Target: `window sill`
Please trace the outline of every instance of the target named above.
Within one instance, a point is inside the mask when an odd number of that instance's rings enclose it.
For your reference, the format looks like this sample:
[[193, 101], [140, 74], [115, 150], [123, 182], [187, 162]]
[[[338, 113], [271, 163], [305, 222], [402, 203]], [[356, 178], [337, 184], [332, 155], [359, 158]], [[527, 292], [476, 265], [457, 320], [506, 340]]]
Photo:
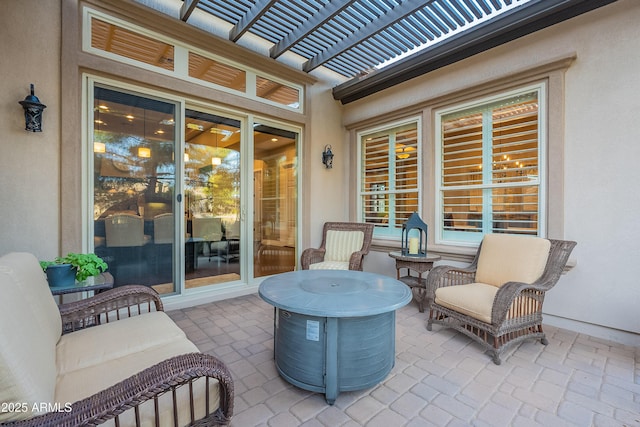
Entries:
[[[453, 261], [467, 263], [471, 263], [477, 251], [477, 247], [452, 246], [448, 245], [434, 245], [427, 245], [427, 252], [441, 257], [442, 261]], [[374, 239], [371, 246], [371, 251], [383, 252], [399, 251], [401, 248], [400, 241], [394, 240]]]
[[[477, 251], [477, 247], [473, 247], [442, 245], [433, 244], [427, 246], [427, 253], [441, 256], [440, 264], [443, 261], [454, 261], [468, 264], [472, 262]], [[401, 247], [400, 242], [395, 240], [373, 239], [371, 247], [371, 251], [382, 252], [400, 251]], [[577, 261], [574, 257], [569, 259], [562, 273], [565, 274], [572, 270], [577, 265]]]

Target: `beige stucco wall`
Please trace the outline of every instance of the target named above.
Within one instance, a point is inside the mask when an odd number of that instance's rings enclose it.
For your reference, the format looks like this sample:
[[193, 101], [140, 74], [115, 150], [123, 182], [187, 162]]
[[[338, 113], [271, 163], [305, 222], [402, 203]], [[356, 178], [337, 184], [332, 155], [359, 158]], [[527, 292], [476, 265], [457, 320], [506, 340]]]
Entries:
[[[570, 56], [574, 51], [577, 57], [565, 74], [564, 182], [550, 182], [550, 186], [564, 185], [564, 237], [579, 242], [571, 258], [578, 263], [548, 295], [545, 304], [548, 319], [562, 326], [572, 325], [566, 319], [640, 333], [640, 312], [637, 307], [640, 297], [640, 286], [636, 283], [640, 273], [639, 255], [640, 225], [636, 215], [640, 208], [640, 199], [633, 185], [639, 177], [634, 163], [640, 156], [640, 82], [637, 76], [640, 65], [640, 1], [622, 0], [536, 33], [345, 106], [343, 120], [347, 125], [424, 102], [437, 97], [561, 57]], [[371, 270], [388, 271], [393, 265], [385, 252], [371, 255], [364, 267]]]
[[[337, 84], [337, 80], [333, 80], [330, 75], [317, 72], [313, 74], [321, 80], [310, 88], [309, 94], [310, 108], [310, 133], [308, 142], [303, 153], [307, 167], [302, 171], [304, 180], [308, 183], [308, 189], [303, 197], [309, 204], [303, 219], [303, 235], [308, 234], [309, 239], [303, 239], [303, 247], [317, 247], [321, 242], [323, 224], [327, 221], [349, 221], [349, 194], [347, 184], [349, 177], [349, 153], [348, 144], [343, 135], [341, 105], [333, 99], [331, 88]], [[322, 154], [326, 145], [330, 145], [334, 155], [333, 168], [327, 169], [322, 162]]]
[[[640, 229], [636, 213], [640, 208], [640, 200], [633, 187], [637, 173], [633, 163], [640, 156], [640, 99], [640, 81], [636, 76], [640, 63], [640, 4], [634, 0], [621, 0], [613, 4], [484, 53], [346, 106], [341, 106], [331, 98], [331, 88], [336, 82], [334, 77], [313, 73], [320, 81], [309, 89], [309, 117], [301, 160], [303, 181], [302, 247], [318, 245], [323, 221], [354, 219], [354, 202], [350, 196], [355, 179], [352, 159], [353, 147], [342, 124], [349, 124], [390, 113], [460, 89], [576, 52], [577, 58], [566, 72], [564, 196], [564, 237], [579, 242], [572, 258], [577, 264], [549, 295], [545, 306], [550, 320], [561, 324], [564, 319], [640, 333], [640, 314], [636, 307], [640, 294], [635, 278], [640, 276], [637, 245]], [[31, 251], [41, 258], [50, 258], [58, 254], [68, 232], [61, 232], [60, 212], [75, 211], [82, 206], [60, 206], [64, 184], [60, 180], [61, 100], [60, 49], [60, 2], [56, 0], [22, 0], [6, 2], [0, 18], [0, 135], [0, 254], [16, 250]], [[37, 96], [47, 105], [44, 115], [44, 133], [29, 133], [24, 130], [23, 112], [18, 102], [28, 94], [29, 83], [35, 83]], [[367, 256], [364, 269], [394, 275], [393, 263], [384, 251]], [[328, 171], [320, 162], [325, 144], [331, 144], [335, 155], [334, 168]]]
[[[3, 2], [0, 19], [0, 115], [0, 254], [12, 251], [30, 251], [42, 259], [58, 255], [59, 239], [59, 152], [60, 118], [59, 114], [60, 84], [60, 2], [56, 0], [23, 0]], [[29, 95], [29, 83], [35, 83], [35, 95], [47, 106], [43, 115], [43, 133], [26, 132], [23, 109], [18, 102]]]

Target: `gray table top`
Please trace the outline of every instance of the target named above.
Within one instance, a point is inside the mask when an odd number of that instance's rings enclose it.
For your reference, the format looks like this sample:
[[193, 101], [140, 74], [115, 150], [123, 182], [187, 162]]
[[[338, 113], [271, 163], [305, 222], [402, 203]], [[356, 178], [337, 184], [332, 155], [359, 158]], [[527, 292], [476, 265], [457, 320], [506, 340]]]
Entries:
[[403, 283], [391, 277], [372, 273], [346, 270], [301, 270], [276, 275], [264, 280], [259, 287], [259, 294], [262, 299], [275, 307], [296, 313], [322, 317], [358, 317], [375, 315], [395, 310], [411, 302], [412, 294], [409, 288]]
[[391, 257], [402, 261], [417, 262], [433, 262], [441, 260], [441, 256], [433, 254], [428, 253], [422, 256], [414, 255], [407, 255], [403, 254], [399, 251], [394, 251], [387, 254]]
[[82, 282], [76, 282], [71, 285], [49, 287], [53, 295], [61, 295], [71, 293], [89, 291], [104, 290], [113, 288], [114, 282], [113, 276], [109, 273], [102, 273], [97, 276], [91, 277]]

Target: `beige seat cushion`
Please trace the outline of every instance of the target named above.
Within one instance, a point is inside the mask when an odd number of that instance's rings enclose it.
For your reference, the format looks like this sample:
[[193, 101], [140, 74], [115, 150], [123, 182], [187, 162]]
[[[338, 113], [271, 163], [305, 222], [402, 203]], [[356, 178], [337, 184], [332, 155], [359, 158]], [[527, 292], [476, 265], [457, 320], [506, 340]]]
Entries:
[[490, 324], [494, 298], [499, 288], [495, 286], [483, 283], [473, 283], [471, 284], [438, 288], [435, 293], [435, 303], [442, 306]]
[[56, 360], [58, 377], [69, 372], [98, 365], [110, 360], [120, 358], [174, 341], [187, 339], [184, 333], [164, 312], [151, 312], [71, 333], [62, 336], [56, 349]]
[[323, 262], [316, 263], [308, 265], [310, 270], [349, 270], [349, 262], [333, 261], [325, 261]]
[[543, 238], [502, 234], [489, 234], [484, 237], [479, 258], [475, 281], [500, 287], [505, 283], [512, 281], [531, 283], [538, 279], [544, 271], [548, 257], [550, 246], [549, 240]]
[[[152, 312], [64, 335], [60, 340], [57, 350], [58, 377], [55, 392], [55, 401], [61, 405], [74, 402], [92, 395], [121, 381], [145, 369], [174, 356], [198, 351], [197, 347], [189, 340], [181, 329], [163, 312]], [[195, 383], [195, 399], [196, 419], [205, 415], [205, 381], [201, 379]], [[162, 425], [172, 425], [173, 412], [170, 393], [162, 396], [159, 401]], [[178, 399], [184, 402], [179, 405], [179, 413], [180, 425], [187, 425], [189, 420], [188, 388], [181, 388], [178, 392]], [[144, 404], [140, 408], [143, 425], [153, 425], [154, 410], [152, 401]], [[218, 382], [213, 379], [210, 383], [210, 407], [216, 409], [219, 405]], [[134, 414], [132, 410], [124, 413], [120, 416], [120, 425], [134, 425]]]
[[[124, 356], [103, 361], [99, 366], [91, 366], [68, 372], [59, 377], [55, 393], [55, 402], [62, 406], [68, 402], [73, 402], [87, 397], [130, 377], [136, 373], [174, 356], [198, 351], [195, 345], [186, 338], [174, 340], [142, 351]], [[204, 416], [206, 407], [205, 379], [198, 379], [194, 384], [194, 406], [196, 419]], [[187, 425], [190, 415], [188, 386], [179, 388], [177, 392], [179, 425]], [[160, 425], [173, 425], [173, 410], [171, 392], [162, 395], [159, 399]], [[140, 406], [141, 426], [154, 426], [154, 403], [152, 399]], [[210, 409], [214, 410], [219, 407], [219, 384], [217, 380], [211, 379], [209, 383], [209, 401]], [[135, 415], [132, 409], [120, 415], [120, 426], [135, 425], [134, 419]], [[114, 426], [115, 422], [111, 421], [103, 425]]]
[[326, 251], [324, 261], [330, 261], [349, 262], [350, 257], [353, 253], [361, 250], [363, 245], [364, 237], [364, 233], [361, 231], [348, 231], [328, 230], [326, 238], [325, 247]]

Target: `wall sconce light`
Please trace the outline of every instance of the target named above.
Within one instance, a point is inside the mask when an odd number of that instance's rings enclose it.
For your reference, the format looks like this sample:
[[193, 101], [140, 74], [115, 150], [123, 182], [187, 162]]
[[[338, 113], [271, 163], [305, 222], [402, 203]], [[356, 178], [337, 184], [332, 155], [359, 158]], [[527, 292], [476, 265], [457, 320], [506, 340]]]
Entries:
[[25, 115], [25, 130], [35, 132], [42, 132], [42, 114], [46, 105], [42, 104], [38, 98], [34, 94], [34, 84], [30, 84], [30, 94], [24, 100], [19, 102], [24, 109]]
[[322, 154], [322, 162], [325, 166], [328, 169], [332, 168], [332, 164], [334, 156], [334, 155], [331, 150], [331, 145], [326, 145], [324, 150]]
[[[404, 256], [425, 257], [427, 256], [427, 233], [428, 227], [415, 211], [409, 218], [406, 223], [402, 224], [401, 254]], [[412, 230], [417, 230], [418, 235], [416, 237], [415, 233], [410, 237]]]

